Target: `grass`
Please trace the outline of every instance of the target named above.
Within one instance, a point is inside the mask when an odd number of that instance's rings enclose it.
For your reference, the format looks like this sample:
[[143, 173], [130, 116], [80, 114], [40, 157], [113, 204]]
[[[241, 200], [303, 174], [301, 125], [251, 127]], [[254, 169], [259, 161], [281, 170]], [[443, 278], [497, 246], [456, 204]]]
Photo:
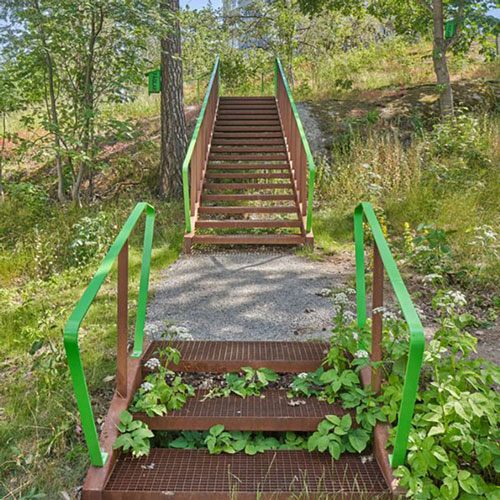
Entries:
[[[0, 352], [2, 379], [0, 390], [0, 497], [18, 499], [31, 490], [43, 496], [30, 498], [63, 498], [63, 491], [72, 499], [88, 467], [88, 461], [62, 345], [62, 326], [90, 280], [108, 244], [115, 236], [134, 204], [130, 202], [89, 207], [84, 210], [51, 208], [37, 216], [25, 207], [24, 217], [18, 217], [19, 204], [7, 202], [1, 208], [1, 271]], [[116, 325], [116, 277], [114, 272], [106, 281], [83, 323], [81, 333], [83, 358], [89, 389], [97, 418], [103, 419], [114, 387], [115, 359]], [[182, 246], [181, 207], [177, 204], [153, 202], [158, 212], [152, 262], [152, 276], [175, 260]], [[82, 265], [72, 265], [69, 258], [75, 224], [85, 216], [91, 219], [104, 215], [109, 233], [101, 248]], [[130, 247], [130, 284], [131, 325], [134, 319], [141, 259], [142, 230], [139, 225], [132, 237]], [[41, 260], [36, 266], [32, 257], [37, 254], [37, 244], [47, 253], [54, 252], [50, 257], [53, 272], [48, 271]], [[12, 245], [14, 232], [27, 236], [22, 245]], [[29, 237], [38, 226], [40, 235], [38, 243]], [[15, 266], [8, 265], [9, 256], [15, 260]], [[63, 242], [55, 247], [53, 242], [59, 239]]]
[[370, 128], [354, 132], [342, 142], [333, 145], [331, 155], [327, 161], [319, 162], [316, 192], [320, 207], [315, 213], [313, 227], [317, 244], [328, 253], [352, 247], [352, 211], [360, 200], [372, 201], [387, 228], [390, 239], [399, 240], [406, 222], [415, 232], [420, 224], [428, 224], [447, 232], [452, 254], [457, 266], [472, 268], [473, 276], [486, 284], [500, 282], [499, 250], [500, 216], [500, 114], [478, 115], [471, 112], [459, 112], [455, 121], [435, 126], [432, 130], [412, 134], [411, 142], [403, 144], [395, 132]]

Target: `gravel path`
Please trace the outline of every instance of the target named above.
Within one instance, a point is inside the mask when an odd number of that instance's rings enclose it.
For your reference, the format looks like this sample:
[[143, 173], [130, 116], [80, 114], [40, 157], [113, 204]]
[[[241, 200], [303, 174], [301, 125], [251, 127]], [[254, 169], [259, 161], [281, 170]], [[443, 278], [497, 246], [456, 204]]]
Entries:
[[151, 337], [157, 339], [169, 331], [179, 329], [179, 338], [234, 340], [306, 340], [329, 337], [332, 325], [332, 308], [330, 299], [319, 294], [326, 288], [342, 288], [346, 286], [346, 279], [353, 271], [350, 260], [340, 259], [338, 263], [324, 262], [314, 262], [290, 253], [215, 253], [182, 256], [170, 267], [165, 270], [152, 286], [156, 296], [150, 300], [147, 317], [146, 330]]

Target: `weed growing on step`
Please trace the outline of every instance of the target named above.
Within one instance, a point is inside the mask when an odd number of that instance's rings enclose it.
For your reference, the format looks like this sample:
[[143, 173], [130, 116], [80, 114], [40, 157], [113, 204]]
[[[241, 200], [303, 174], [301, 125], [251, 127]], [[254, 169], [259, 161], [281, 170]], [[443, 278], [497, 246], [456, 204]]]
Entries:
[[154, 435], [152, 431], [148, 428], [147, 424], [140, 421], [134, 420], [132, 414], [127, 411], [123, 411], [120, 415], [120, 421], [117, 426], [117, 427], [121, 434], [116, 440], [113, 446], [114, 449], [121, 449], [125, 452], [131, 452], [134, 457], [147, 456], [150, 451], [150, 440]]
[[352, 453], [356, 452], [360, 453], [365, 450], [371, 438], [371, 434], [362, 428], [352, 428], [353, 422], [350, 414], [346, 414], [341, 418], [335, 415], [329, 415], [319, 424], [316, 432], [312, 434], [308, 441], [308, 451], [318, 450], [320, 452], [328, 451], [335, 460], [339, 459], [342, 453], [346, 451]]
[[182, 449], [208, 449], [210, 453], [215, 454], [225, 453], [232, 454], [240, 452], [251, 455], [271, 450], [307, 450], [307, 440], [311, 434], [305, 433], [286, 432], [280, 433], [269, 433], [245, 431], [226, 431], [223, 425], [215, 425], [208, 431], [201, 432], [197, 431], [167, 432], [158, 432], [153, 441], [155, 446], [167, 448]]
[[243, 377], [236, 373], [226, 373], [224, 379], [224, 386], [220, 387], [216, 387], [207, 393], [203, 400], [214, 398], [223, 397], [227, 397], [233, 393], [243, 398], [250, 396], [260, 396], [262, 391], [270, 382], [274, 382], [278, 379], [278, 375], [272, 370], [268, 368], [264, 368], [254, 369], [250, 367], [242, 367]]
[[144, 378], [144, 381], [134, 396], [130, 409], [132, 411], [146, 413], [149, 417], [165, 415], [169, 410], [181, 410], [188, 398], [194, 395], [194, 389], [188, 384], [183, 383], [182, 378], [178, 376], [168, 367], [171, 363], [178, 364], [180, 360], [180, 352], [176, 349], [169, 346], [159, 350], [159, 358], [152, 358], [147, 361], [145, 367], [155, 370]]

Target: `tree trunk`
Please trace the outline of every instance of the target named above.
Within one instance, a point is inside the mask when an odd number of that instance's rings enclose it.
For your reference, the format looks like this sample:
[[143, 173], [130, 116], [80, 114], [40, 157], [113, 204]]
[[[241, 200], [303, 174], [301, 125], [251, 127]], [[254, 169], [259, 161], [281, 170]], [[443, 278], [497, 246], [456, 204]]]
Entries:
[[7, 127], [6, 124], [6, 113], [4, 110], [2, 113], [2, 146], [0, 152], [0, 202], [4, 202], [3, 176], [3, 164], [5, 152], [6, 134]]
[[94, 66], [96, 42], [102, 31], [104, 19], [104, 11], [100, 5], [98, 17], [95, 10], [91, 11], [90, 27], [91, 27], [88, 46], [87, 58], [84, 73], [83, 108], [84, 121], [83, 128], [83, 143], [82, 148], [89, 160], [82, 161], [72, 188], [72, 199], [74, 204], [81, 205], [81, 187], [84, 179], [87, 174], [89, 175], [89, 185], [92, 185], [91, 177], [92, 173], [91, 171], [94, 166], [94, 115], [95, 111], [94, 100]]
[[447, 54], [446, 56], [447, 45], [444, 36], [443, 3], [442, 0], [433, 0], [433, 64], [440, 92], [440, 104], [441, 114], [443, 117], [453, 115], [454, 107], [453, 94], [449, 72], [447, 64]]
[[[161, 41], [161, 63], [162, 67], [161, 102], [161, 159], [159, 185], [160, 195], [165, 198], [179, 198], [182, 194], [182, 165], [187, 147], [186, 124], [183, 101], [183, 77], [182, 70], [180, 24], [178, 18], [174, 17], [167, 37]], [[170, 0], [162, 5], [176, 17], [179, 10], [179, 0]]]
[[51, 121], [53, 129], [54, 145], [56, 152], [56, 169], [58, 180], [58, 198], [61, 203], [66, 203], [66, 197], [64, 187], [64, 177], [61, 153], [61, 142], [58, 117], [56, 95], [54, 77], [54, 64], [47, 44], [42, 13], [38, 1], [33, 4], [36, 9], [40, 17], [39, 31], [40, 37], [45, 54], [46, 66], [49, 91], [50, 105], [48, 108], [49, 121]]

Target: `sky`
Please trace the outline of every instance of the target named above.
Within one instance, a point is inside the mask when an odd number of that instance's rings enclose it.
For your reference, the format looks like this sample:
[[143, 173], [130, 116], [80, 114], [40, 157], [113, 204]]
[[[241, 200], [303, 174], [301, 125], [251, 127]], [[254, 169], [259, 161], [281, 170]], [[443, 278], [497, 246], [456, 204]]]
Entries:
[[[208, 0], [180, 0], [180, 3], [182, 7], [189, 5], [191, 9], [199, 9], [204, 7], [208, 4]], [[218, 8], [222, 6], [222, 0], [212, 0], [212, 5], [214, 8]]]

